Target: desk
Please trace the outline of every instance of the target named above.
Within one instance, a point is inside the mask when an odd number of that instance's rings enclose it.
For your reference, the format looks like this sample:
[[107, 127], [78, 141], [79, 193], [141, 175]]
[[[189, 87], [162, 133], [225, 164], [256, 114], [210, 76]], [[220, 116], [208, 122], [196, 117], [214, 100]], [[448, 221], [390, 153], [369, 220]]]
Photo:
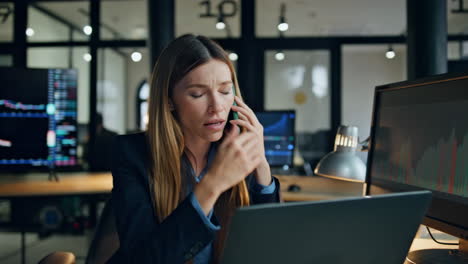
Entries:
[[[96, 204], [100, 197], [109, 195], [112, 189], [112, 175], [109, 173], [92, 173], [82, 172], [80, 173], [58, 173], [59, 181], [57, 182], [48, 180], [48, 174], [10, 175], [0, 175], [0, 199], [8, 199], [12, 201], [18, 199], [25, 201], [39, 197], [53, 197], [70, 196], [91, 197], [90, 208], [90, 220], [93, 225], [97, 220], [97, 208]], [[281, 187], [281, 196], [284, 201], [305, 201], [331, 199], [362, 195], [363, 185], [358, 183], [343, 182], [326, 178], [316, 177], [294, 176], [274, 175], [279, 179]], [[21, 244], [22, 258], [22, 262], [25, 263], [25, 233], [24, 226], [20, 223], [15, 223], [21, 226], [20, 230], [22, 234]], [[288, 192], [287, 189], [292, 184], [296, 184], [301, 187], [301, 191], [297, 192]]]
[[[275, 175], [280, 182], [281, 188], [281, 194], [284, 201], [289, 202], [306, 201], [329, 200], [363, 195], [364, 185], [363, 183], [350, 182], [337, 180], [316, 176], [304, 176], [282, 175]], [[301, 187], [301, 191], [297, 192], [288, 192], [287, 189], [291, 184], [295, 184]]]
[[[414, 239], [409, 251], [413, 251], [425, 249], [458, 249], [458, 246], [454, 245], [446, 245], [438, 244], [435, 242], [430, 237], [426, 235], [422, 235], [425, 230], [426, 227], [423, 225], [421, 225], [419, 230]], [[459, 242], [458, 238], [453, 237], [453, 239], [447, 240], [442, 240], [442, 242], [457, 243]], [[430, 229], [433, 235], [443, 233], [439, 231], [434, 229]]]
[[[109, 173], [66, 173], [59, 174], [60, 181], [56, 182], [47, 180], [47, 175], [43, 175], [23, 177], [0, 177], [0, 198], [24, 197], [35, 196], [79, 196], [88, 195], [109, 194], [112, 189], [112, 175]], [[302, 176], [274, 175], [279, 179], [281, 187], [281, 193], [283, 200], [288, 202], [299, 201], [325, 200], [356, 196], [362, 196], [363, 187], [362, 183], [347, 182], [313, 176]], [[288, 192], [287, 189], [292, 184], [296, 184], [301, 187], [301, 191], [297, 192]]]
[[[414, 239], [410, 248], [409, 252], [430, 249], [459, 249], [459, 247], [455, 245], [446, 245], [438, 244], [432, 240], [428, 234], [425, 226], [421, 225]], [[455, 237], [450, 236], [439, 231], [431, 228], [431, 232], [436, 238], [438, 240], [442, 242], [455, 243], [459, 243], [459, 239]], [[406, 260], [404, 264], [409, 264], [414, 263], [407, 260]], [[440, 260], [433, 263], [441, 263]], [[438, 236], [442, 236], [444, 238], [438, 238]], [[460, 246], [460, 249], [462, 249], [462, 246]]]
[[59, 175], [59, 181], [48, 181], [48, 174], [10, 175], [0, 175], [0, 199], [19, 200], [25, 200], [37, 197], [79, 196], [89, 198], [90, 216], [91, 226], [94, 226], [97, 221], [97, 210], [96, 205], [99, 200], [105, 200], [109, 195], [112, 188], [112, 175], [109, 173], [82, 173], [63, 173]]
[[[75, 196], [86, 198], [90, 207], [90, 223], [92, 227], [97, 223], [97, 202], [106, 199], [109, 195], [112, 189], [112, 175], [109, 173], [92, 173], [83, 172], [79, 173], [60, 173], [58, 182], [48, 180], [48, 174], [14, 175], [0, 175], [0, 199], [8, 199], [12, 201], [18, 200], [25, 201], [21, 204], [28, 204], [28, 199], [32, 199], [36, 197], [52, 197]], [[325, 200], [357, 196], [362, 196], [363, 184], [359, 183], [340, 181], [326, 178], [310, 176], [296, 176], [274, 175], [279, 179], [281, 187], [281, 194], [282, 200], [289, 202], [304, 201]], [[302, 191], [296, 192], [288, 192], [287, 189], [292, 184], [300, 185]]]
[[[29, 199], [37, 197], [49, 197], [74, 196], [87, 197], [90, 208], [90, 223], [93, 227], [97, 222], [97, 202], [108, 197], [112, 189], [112, 175], [109, 173], [92, 173], [82, 172], [80, 173], [62, 173], [58, 182], [48, 180], [48, 176], [45, 174], [9, 176], [5, 175], [0, 176], [0, 199], [19, 200], [25, 201], [24, 204], [27, 204]], [[289, 202], [304, 201], [325, 200], [357, 196], [361, 196], [363, 191], [363, 184], [359, 183], [340, 181], [321, 177], [317, 177], [274, 175], [279, 179], [281, 187], [281, 196], [284, 201]], [[301, 186], [301, 191], [297, 192], [288, 192], [287, 189], [292, 183]]]
[[112, 188], [112, 177], [110, 173], [59, 173], [59, 182], [52, 181], [48, 181], [48, 176], [40, 174], [36, 176], [33, 175], [25, 177], [20, 176], [15, 178], [16, 177], [11, 176], [4, 178], [0, 176], [0, 198], [39, 196], [59, 196], [68, 195], [72, 196], [79, 195], [108, 194]]
[[[15, 177], [17, 176], [0, 177], [0, 199], [13, 199], [18, 198], [27, 199], [36, 197], [51, 196], [82, 196], [109, 195], [112, 188], [112, 175], [109, 173], [84, 173], [63, 173], [59, 175], [60, 182], [48, 181], [48, 175], [26, 176]], [[362, 195], [363, 187], [363, 183], [347, 182], [325, 178], [309, 176], [300, 176], [274, 175], [279, 179], [281, 187], [281, 195], [284, 201], [291, 202], [335, 199]], [[412, 245], [411, 250], [427, 248], [443, 248], [444, 246], [436, 244], [429, 238], [422, 238], [417, 235]], [[288, 192], [287, 189], [292, 184], [298, 184], [301, 188], [301, 192]]]

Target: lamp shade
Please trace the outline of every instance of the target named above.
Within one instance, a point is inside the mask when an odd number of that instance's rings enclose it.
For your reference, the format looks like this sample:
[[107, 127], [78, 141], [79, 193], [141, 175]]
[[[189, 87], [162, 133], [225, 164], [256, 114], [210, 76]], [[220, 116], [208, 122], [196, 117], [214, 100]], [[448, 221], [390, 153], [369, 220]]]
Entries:
[[339, 126], [335, 140], [334, 151], [328, 154], [321, 159], [314, 170], [315, 174], [326, 177], [349, 181], [364, 182], [366, 173], [366, 167], [364, 163], [356, 154], [358, 143], [358, 128], [354, 126]]

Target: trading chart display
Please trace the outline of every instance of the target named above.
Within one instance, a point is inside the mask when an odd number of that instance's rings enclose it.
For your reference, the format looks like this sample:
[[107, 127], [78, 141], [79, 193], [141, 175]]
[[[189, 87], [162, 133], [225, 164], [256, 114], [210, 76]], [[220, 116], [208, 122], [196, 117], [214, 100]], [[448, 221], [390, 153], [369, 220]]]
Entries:
[[0, 169], [25, 169], [39, 167], [45, 168], [69, 166], [74, 166], [77, 162], [76, 154], [77, 138], [76, 126], [77, 120], [77, 71], [68, 69], [26, 69], [0, 68]]
[[294, 111], [267, 111], [265, 112], [256, 112], [257, 117], [264, 128], [264, 137], [265, 153], [267, 160], [271, 166], [292, 166], [295, 144], [295, 131], [294, 127], [295, 123], [295, 115]]
[[375, 132], [375, 151], [373, 157], [372, 173], [373, 177], [459, 196], [468, 197], [468, 117], [467, 113], [468, 105], [468, 80], [455, 82], [436, 83], [422, 87], [407, 88], [402, 90], [385, 91], [381, 92], [379, 101], [380, 107], [377, 114]]

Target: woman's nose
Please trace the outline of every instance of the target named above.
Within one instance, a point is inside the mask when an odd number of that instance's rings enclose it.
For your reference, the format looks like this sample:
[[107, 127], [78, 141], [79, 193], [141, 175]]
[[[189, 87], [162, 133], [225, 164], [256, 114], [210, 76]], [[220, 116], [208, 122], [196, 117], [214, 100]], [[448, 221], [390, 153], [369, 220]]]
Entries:
[[223, 102], [220, 97], [215, 96], [214, 95], [210, 101], [209, 110], [209, 111], [215, 113], [220, 112], [224, 109], [223, 106]]

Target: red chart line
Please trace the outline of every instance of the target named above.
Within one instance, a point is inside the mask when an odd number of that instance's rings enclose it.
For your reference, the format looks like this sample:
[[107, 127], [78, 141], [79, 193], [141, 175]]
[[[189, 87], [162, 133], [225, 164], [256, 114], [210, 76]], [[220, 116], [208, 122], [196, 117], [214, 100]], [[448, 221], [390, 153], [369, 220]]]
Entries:
[[442, 184], [443, 173], [443, 160], [445, 149], [445, 145], [442, 141], [439, 148], [439, 164], [438, 171], [437, 176], [438, 174], [437, 189], [439, 192], [442, 188]]
[[448, 191], [449, 193], [453, 193], [454, 186], [454, 182], [456, 170], [457, 149], [457, 141], [455, 137], [452, 147], [452, 150], [451, 169], [449, 181], [449, 186]]

